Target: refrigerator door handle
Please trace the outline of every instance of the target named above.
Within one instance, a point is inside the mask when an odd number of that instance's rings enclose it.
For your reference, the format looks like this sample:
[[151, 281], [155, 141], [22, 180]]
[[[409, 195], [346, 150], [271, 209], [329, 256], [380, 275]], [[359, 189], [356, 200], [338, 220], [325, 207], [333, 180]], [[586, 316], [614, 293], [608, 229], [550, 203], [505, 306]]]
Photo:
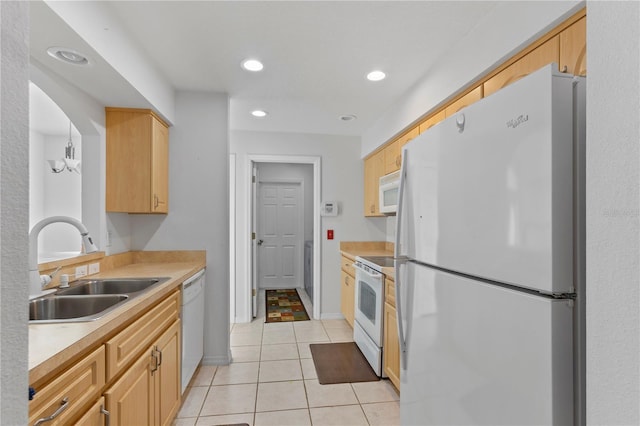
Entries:
[[406, 176], [406, 166], [407, 158], [408, 154], [406, 149], [402, 149], [402, 160], [400, 174], [400, 180], [398, 192], [396, 215], [396, 239], [394, 249], [394, 258], [400, 258], [401, 256], [400, 250], [401, 230], [402, 215], [403, 205], [403, 196], [405, 184]]
[[402, 370], [407, 370], [407, 347], [404, 332], [402, 309], [401, 289], [400, 266], [406, 263], [406, 259], [395, 259], [395, 288], [396, 310], [396, 317], [398, 332], [398, 336], [400, 351], [400, 356], [401, 360], [400, 365]]

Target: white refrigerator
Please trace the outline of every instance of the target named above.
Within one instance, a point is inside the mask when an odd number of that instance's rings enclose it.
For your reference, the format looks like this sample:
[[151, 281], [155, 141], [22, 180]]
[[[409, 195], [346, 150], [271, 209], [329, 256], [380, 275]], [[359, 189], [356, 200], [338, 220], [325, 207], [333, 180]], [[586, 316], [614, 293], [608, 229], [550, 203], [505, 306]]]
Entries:
[[444, 120], [404, 146], [396, 235], [396, 289], [399, 336], [401, 348], [401, 425], [566, 425], [583, 423], [584, 399], [584, 144], [585, 80], [556, 72], [551, 64]]

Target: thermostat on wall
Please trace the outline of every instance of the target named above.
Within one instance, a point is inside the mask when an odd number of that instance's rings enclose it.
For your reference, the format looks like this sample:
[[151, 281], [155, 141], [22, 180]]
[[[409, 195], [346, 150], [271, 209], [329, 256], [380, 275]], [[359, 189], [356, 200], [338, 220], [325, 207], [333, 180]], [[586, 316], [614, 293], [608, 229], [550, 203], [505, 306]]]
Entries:
[[334, 201], [327, 201], [322, 203], [321, 208], [321, 215], [324, 216], [337, 216], [338, 214], [338, 203]]

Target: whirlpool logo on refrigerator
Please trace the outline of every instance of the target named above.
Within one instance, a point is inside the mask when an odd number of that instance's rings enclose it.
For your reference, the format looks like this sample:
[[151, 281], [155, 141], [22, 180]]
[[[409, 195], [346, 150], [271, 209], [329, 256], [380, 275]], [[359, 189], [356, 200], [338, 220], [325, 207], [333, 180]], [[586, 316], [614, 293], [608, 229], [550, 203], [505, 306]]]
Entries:
[[528, 121], [529, 118], [527, 113], [527, 115], [522, 114], [517, 117], [506, 122], [506, 123], [507, 128], [512, 128], [514, 129], [520, 125]]

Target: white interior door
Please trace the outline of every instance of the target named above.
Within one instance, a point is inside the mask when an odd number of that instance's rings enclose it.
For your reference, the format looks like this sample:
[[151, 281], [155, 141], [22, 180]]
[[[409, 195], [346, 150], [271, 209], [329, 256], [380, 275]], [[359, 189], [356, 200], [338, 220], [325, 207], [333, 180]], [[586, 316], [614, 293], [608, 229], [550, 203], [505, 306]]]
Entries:
[[258, 260], [258, 288], [293, 288], [302, 286], [302, 278], [303, 260], [302, 256], [303, 242], [303, 217], [304, 213], [302, 193], [302, 186], [300, 182], [259, 182], [258, 187], [258, 210], [257, 214], [258, 226], [257, 256]]

